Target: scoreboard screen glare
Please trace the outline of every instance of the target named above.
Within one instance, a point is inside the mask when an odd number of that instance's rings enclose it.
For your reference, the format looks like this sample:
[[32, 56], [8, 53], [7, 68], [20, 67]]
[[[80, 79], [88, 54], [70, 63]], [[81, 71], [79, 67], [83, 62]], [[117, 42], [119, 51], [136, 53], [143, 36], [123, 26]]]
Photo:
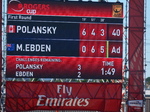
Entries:
[[7, 62], [6, 77], [11, 78], [67, 78], [100, 79], [122, 79], [122, 54], [123, 46], [122, 48], [123, 40], [122, 38], [123, 34], [123, 3], [96, 2], [63, 2], [57, 1], [37, 0], [8, 0], [7, 28]]

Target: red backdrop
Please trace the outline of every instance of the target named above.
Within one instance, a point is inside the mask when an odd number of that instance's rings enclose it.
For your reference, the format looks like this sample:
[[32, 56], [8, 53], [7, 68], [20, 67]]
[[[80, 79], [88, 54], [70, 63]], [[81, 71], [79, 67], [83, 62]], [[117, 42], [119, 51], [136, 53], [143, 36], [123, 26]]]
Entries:
[[130, 105], [130, 102], [136, 103], [138, 101], [142, 101], [144, 100], [143, 93], [144, 84], [143, 81], [143, 75], [144, 71], [143, 64], [144, 54], [143, 56], [144, 35], [144, 0], [130, 0], [129, 5], [129, 84], [128, 99], [129, 103], [128, 112], [143, 112], [143, 107], [137, 105], [137, 106]]

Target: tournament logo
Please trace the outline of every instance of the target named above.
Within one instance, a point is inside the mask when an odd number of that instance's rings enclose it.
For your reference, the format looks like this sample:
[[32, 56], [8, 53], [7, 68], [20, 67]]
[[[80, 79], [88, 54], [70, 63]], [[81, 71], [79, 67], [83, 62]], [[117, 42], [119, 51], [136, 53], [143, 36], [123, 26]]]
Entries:
[[39, 10], [39, 12], [44, 11], [48, 11], [50, 9], [50, 5], [48, 4], [41, 4], [33, 3], [29, 3], [31, 1], [29, 1], [26, 3], [20, 1], [22, 0], [10, 0], [8, 4], [9, 6], [8, 5], [9, 8], [8, 13], [10, 10], [11, 14], [13, 12], [14, 14], [14, 12], [18, 14], [18, 13], [21, 14], [19, 13], [24, 14], [35, 15]]
[[115, 4], [114, 6], [113, 4], [112, 11], [112, 17], [122, 17], [123, 12], [122, 7], [122, 5]]
[[20, 4], [22, 3], [18, 0], [10, 0], [9, 2], [9, 6], [12, 8], [10, 9], [16, 12], [20, 12], [23, 11], [24, 8], [22, 7], [18, 7], [19, 3]]

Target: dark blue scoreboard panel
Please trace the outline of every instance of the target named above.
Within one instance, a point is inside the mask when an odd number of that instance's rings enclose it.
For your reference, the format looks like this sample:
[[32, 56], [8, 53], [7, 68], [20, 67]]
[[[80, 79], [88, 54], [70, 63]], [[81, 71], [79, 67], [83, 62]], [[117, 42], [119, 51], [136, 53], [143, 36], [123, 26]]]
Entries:
[[[7, 35], [7, 54], [10, 55], [26, 55], [47, 56], [73, 56], [77, 57], [81, 56], [102, 57], [122, 57], [122, 33], [123, 31], [122, 24], [115, 24], [91, 22], [77, 22], [73, 21], [69, 22], [64, 21], [46, 22], [48, 21], [39, 22], [36, 20], [32, 21], [8, 21], [7, 30], [8, 34]], [[116, 42], [117, 43], [115, 46], [113, 54], [115, 56], [112, 56], [112, 53], [107, 53], [110, 51], [108, 50], [113, 50], [113, 45], [111, 48], [112, 42]], [[115, 52], [115, 51], [118, 47], [120, 52], [120, 53]], [[82, 18], [79, 19], [82, 20]]]
[[71, 23], [62, 23], [42, 22], [18, 22], [14, 21], [16, 22], [10, 22], [11, 25], [8, 25], [8, 29], [7, 42], [8, 43], [7, 52], [8, 55], [17, 55], [15, 54], [22, 55], [30, 55], [49, 56], [79, 56], [79, 24]]
[[123, 4], [119, 3], [114, 3], [75, 2], [58, 2], [43, 0], [38, 0], [38, 2], [35, 0], [20, 0], [19, 3], [15, 1], [8, 3], [7, 26], [7, 64], [6, 77], [10, 78], [70, 78], [103, 79], [122, 79], [122, 57], [123, 45], [122, 47], [123, 39], [122, 40], [123, 32]]

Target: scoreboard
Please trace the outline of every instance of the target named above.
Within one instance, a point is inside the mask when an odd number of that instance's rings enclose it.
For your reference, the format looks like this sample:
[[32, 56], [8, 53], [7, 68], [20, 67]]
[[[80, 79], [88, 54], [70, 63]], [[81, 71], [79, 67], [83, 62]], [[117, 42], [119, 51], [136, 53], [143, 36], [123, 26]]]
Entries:
[[7, 64], [6, 77], [25, 78], [69, 78], [102, 79], [122, 79], [122, 51], [123, 19], [123, 4], [121, 3], [85, 2], [62, 2], [54, 1], [38, 0], [38, 2], [35, 0], [21, 0], [16, 1], [8, 0], [7, 28]]

